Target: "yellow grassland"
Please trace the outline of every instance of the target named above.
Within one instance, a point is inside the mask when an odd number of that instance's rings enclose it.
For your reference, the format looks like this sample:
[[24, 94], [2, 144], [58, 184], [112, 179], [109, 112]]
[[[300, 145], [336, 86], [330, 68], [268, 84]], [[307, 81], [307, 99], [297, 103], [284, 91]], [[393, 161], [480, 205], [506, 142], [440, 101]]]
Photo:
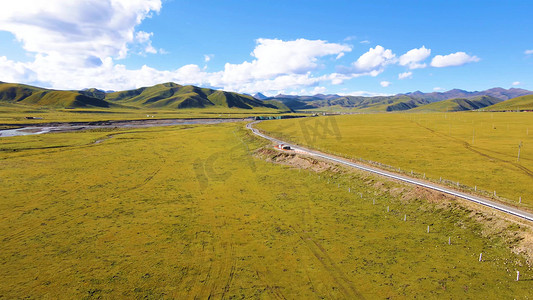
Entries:
[[[241, 123], [204, 126], [182, 126], [101, 132], [91, 131], [2, 138], [0, 146], [0, 298], [202, 298], [293, 298], [305, 299], [328, 298], [485, 298], [524, 298], [530, 296], [533, 273], [523, 256], [509, 250], [520, 241], [510, 239], [507, 233], [522, 233], [525, 227], [504, 222], [500, 230], [487, 234], [487, 225], [476, 220], [480, 216], [452, 201], [447, 204], [428, 200], [426, 196], [406, 197], [414, 190], [372, 176], [336, 170], [317, 172], [268, 162], [254, 154], [265, 142], [249, 135]], [[361, 143], [374, 131], [368, 122], [353, 117], [337, 118], [345, 141], [360, 136], [352, 147]], [[419, 116], [414, 121], [401, 117], [392, 126], [404, 126], [431, 139], [432, 133], [420, 126], [434, 127]], [[455, 115], [457, 125], [467, 116]], [[387, 145], [385, 137], [374, 143]], [[523, 280], [515, 282], [517, 269]], [[347, 135], [354, 130], [360, 134]], [[484, 259], [478, 262], [480, 252]]]

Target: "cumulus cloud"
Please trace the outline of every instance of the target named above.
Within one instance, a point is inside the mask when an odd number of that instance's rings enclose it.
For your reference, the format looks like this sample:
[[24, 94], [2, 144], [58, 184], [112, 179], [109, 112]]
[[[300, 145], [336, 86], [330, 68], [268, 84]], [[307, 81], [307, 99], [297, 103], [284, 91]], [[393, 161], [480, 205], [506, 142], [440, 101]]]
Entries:
[[152, 45], [151, 38], [154, 34], [152, 32], [148, 33], [143, 31], [137, 31], [135, 35], [135, 39], [140, 45], [144, 46], [144, 52], [148, 53], [155, 54], [158, 52]]
[[[358, 71], [362, 73], [382, 70], [386, 65], [394, 63], [396, 60], [395, 53], [394, 55], [390, 49], [386, 49], [378, 44], [375, 48], [371, 48], [365, 53], [359, 57], [357, 61], [352, 64], [356, 71]], [[382, 72], [380, 71], [378, 74]]]
[[420, 63], [430, 56], [431, 52], [431, 50], [430, 49], [426, 49], [425, 46], [421, 46], [423, 47], [417, 49], [417, 48], [411, 50], [400, 56], [399, 61], [399, 65], [404, 66], [408, 66], [410, 70], [411, 69], [423, 68], [427, 67], [425, 63]]
[[[256, 48], [251, 54], [256, 59], [249, 64], [245, 62], [241, 65], [243, 69], [249, 69], [250, 65], [252, 68], [250, 75], [256, 78], [263, 78], [276, 75], [285, 74], [302, 74], [318, 68], [318, 58], [328, 55], [338, 55], [342, 53], [352, 51], [350, 46], [333, 43], [329, 43], [321, 40], [315, 40], [299, 39], [292, 41], [284, 41], [277, 39], [258, 39]], [[240, 66], [231, 66], [238, 68]]]
[[140, 43], [144, 43], [149, 41], [151, 37], [152, 35], [153, 37], [153, 33], [150, 33], [142, 31], [138, 31], [135, 36], [136, 36], [136, 38]]
[[468, 63], [481, 61], [477, 56], [471, 56], [463, 52], [457, 52], [447, 55], [436, 55], [431, 62], [431, 66], [436, 67], [460, 66]]
[[2, 76], [1, 80], [7, 82], [35, 82], [37, 79], [36, 73], [29, 68], [26, 64], [9, 60], [4, 56], [0, 56], [0, 73]]
[[378, 44], [376, 47], [370, 49], [359, 57], [359, 58], [348, 67], [344, 66], [337, 66], [338, 73], [329, 74], [332, 84], [340, 84], [345, 80], [362, 76], [370, 76], [374, 77], [382, 73], [387, 65], [396, 63], [397, 59], [390, 49], [386, 49]]
[[404, 72], [399, 74], [398, 75], [398, 79], [403, 80], [403, 79], [412, 78], [412, 74], [414, 73], [410, 72]]
[[243, 92], [278, 90], [316, 85], [322, 80], [328, 80], [324, 77], [313, 77], [311, 72], [320, 67], [319, 58], [330, 55], [338, 56], [351, 50], [350, 46], [318, 40], [299, 39], [291, 41], [285, 41], [277, 39], [257, 39], [257, 44], [251, 55], [254, 59], [250, 62], [246, 61], [240, 64], [234, 64], [226, 63], [223, 71], [217, 72], [210, 75], [208, 81], [211, 86], [218, 86], [226, 89]]
[[[12, 32], [26, 51], [33, 53], [47, 55], [59, 54], [78, 57], [80, 61], [88, 57], [97, 57], [102, 60], [107, 57], [124, 58], [128, 52], [128, 44], [136, 42], [136, 37], [142, 39], [145, 44], [150, 40], [146, 33], [135, 33], [135, 26], [139, 25], [143, 19], [149, 17], [151, 12], [159, 12], [161, 5], [161, 0], [109, 0], [105, 1], [97, 0], [74, 1], [52, 0], [43, 1], [33, 0], [17, 0], [4, 3], [0, 12], [0, 30]], [[147, 44], [148, 52], [153, 52], [152, 44]]]
[[386, 81], [381, 81], [380, 84], [382, 87], [388, 87], [391, 83], [392, 82]]
[[316, 86], [318, 87], [314, 87], [312, 91], [309, 93], [312, 95], [320, 94], [324, 94], [327, 90], [326, 87], [320, 86]]
[[206, 63], [210, 61], [214, 56], [214, 54], [205, 54], [204, 57], [204, 62], [206, 62]]
[[326, 80], [331, 82], [331, 84], [336, 85], [342, 84], [344, 81], [353, 78], [354, 78], [358, 75], [351, 74], [335, 73], [330, 73], [332, 74], [325, 75], [320, 78], [325, 81], [327, 81]]
[[529, 50], [525, 50], [524, 53], [524, 54], [529, 55], [533, 54], [533, 49]]
[[517, 86], [521, 84], [521, 82], [517, 81], [516, 81], [512, 83], [513, 86]]

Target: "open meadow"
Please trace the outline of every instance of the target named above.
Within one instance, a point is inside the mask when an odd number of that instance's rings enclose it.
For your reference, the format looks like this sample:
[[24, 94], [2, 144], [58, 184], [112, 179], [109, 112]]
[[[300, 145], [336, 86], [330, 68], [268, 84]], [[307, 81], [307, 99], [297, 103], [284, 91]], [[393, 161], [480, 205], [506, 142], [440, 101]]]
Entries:
[[[496, 192], [496, 199], [529, 210], [533, 209], [533, 119], [531, 113], [508, 113], [469, 112], [465, 113], [426, 113], [360, 114], [289, 120], [266, 121], [256, 125], [257, 128], [277, 137], [316, 149], [353, 159], [383, 164], [387, 168], [420, 177], [454, 186], [466, 191], [479, 193], [492, 198]], [[520, 156], [518, 160], [519, 144]]]
[[[532, 270], [518, 250], [527, 226], [512, 223], [477, 212], [439, 195], [376, 177], [310, 160], [276, 153], [244, 129], [244, 123], [76, 132], [0, 138], [0, 298], [270, 298], [420, 298], [424, 297], [526, 299], [531, 296]], [[376, 131], [370, 120], [392, 118], [400, 125], [418, 128], [432, 141], [442, 139], [442, 146], [462, 136], [457, 132], [449, 138], [431, 133], [452, 117], [457, 125], [471, 115], [458, 114], [445, 117], [439, 124], [424, 122], [425, 115], [346, 116], [336, 118], [345, 145], [327, 138], [319, 141], [317, 145], [363, 156], [371, 152], [360, 152], [366, 137]], [[393, 158], [393, 153], [380, 152], [372, 159]], [[367, 129], [358, 134], [348, 135], [365, 124]], [[374, 143], [383, 143], [393, 135], [386, 134]], [[495, 149], [493, 155], [506, 156]], [[520, 281], [516, 281], [516, 271], [520, 271]], [[264, 128], [278, 123], [264, 123]]]

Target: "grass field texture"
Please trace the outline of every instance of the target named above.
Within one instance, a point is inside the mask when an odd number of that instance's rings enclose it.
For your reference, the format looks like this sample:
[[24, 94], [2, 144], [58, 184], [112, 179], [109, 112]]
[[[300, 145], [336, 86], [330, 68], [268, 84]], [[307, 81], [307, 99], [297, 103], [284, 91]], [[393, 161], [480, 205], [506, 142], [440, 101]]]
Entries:
[[[476, 187], [487, 195], [502, 196], [499, 200], [524, 208], [533, 209], [533, 116], [529, 113], [440, 113], [406, 114], [364, 114], [262, 122], [256, 127], [276, 136], [321, 150], [356, 159], [360, 158], [388, 165], [410, 174], [411, 170], [416, 174], [438, 181], [442, 178], [465, 187], [473, 192]], [[520, 159], [518, 162], [518, 150], [521, 142]]]
[[[240, 123], [209, 126], [185, 126], [101, 132], [95, 131], [0, 138], [0, 266], [0, 298], [244, 298], [410, 298], [419, 297], [524, 299], [531, 295], [532, 270], [527, 266], [525, 258], [509, 251], [518, 242], [476, 221], [471, 211], [453, 203], [446, 205], [419, 197], [407, 197], [414, 190], [367, 175], [334, 170], [317, 172], [267, 162], [253, 154], [264, 142], [250, 136]], [[502, 231], [514, 233], [524, 230], [520, 225], [503, 224]], [[517, 269], [521, 274], [521, 281], [515, 281]], [[391, 196], [388, 190], [404, 191]], [[477, 261], [481, 252], [484, 261]]]

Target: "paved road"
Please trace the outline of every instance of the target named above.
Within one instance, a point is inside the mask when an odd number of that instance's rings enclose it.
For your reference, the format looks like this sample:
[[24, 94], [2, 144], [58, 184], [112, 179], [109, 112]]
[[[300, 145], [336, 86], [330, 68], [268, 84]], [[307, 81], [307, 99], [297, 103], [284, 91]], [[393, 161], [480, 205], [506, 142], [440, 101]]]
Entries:
[[455, 196], [504, 212], [521, 218], [526, 220], [533, 221], [533, 214], [528, 212], [481, 197], [464, 193], [425, 181], [402, 175], [390, 172], [380, 169], [356, 163], [335, 157], [312, 150], [298, 146], [295, 146], [262, 133], [254, 127], [253, 129], [253, 125], [261, 121], [256, 121], [247, 124], [246, 127], [252, 131], [255, 134], [261, 137], [277, 143], [288, 145], [297, 150], [308, 153], [310, 155], [318, 157], [355, 168], [377, 174], [434, 190], [447, 194]]

